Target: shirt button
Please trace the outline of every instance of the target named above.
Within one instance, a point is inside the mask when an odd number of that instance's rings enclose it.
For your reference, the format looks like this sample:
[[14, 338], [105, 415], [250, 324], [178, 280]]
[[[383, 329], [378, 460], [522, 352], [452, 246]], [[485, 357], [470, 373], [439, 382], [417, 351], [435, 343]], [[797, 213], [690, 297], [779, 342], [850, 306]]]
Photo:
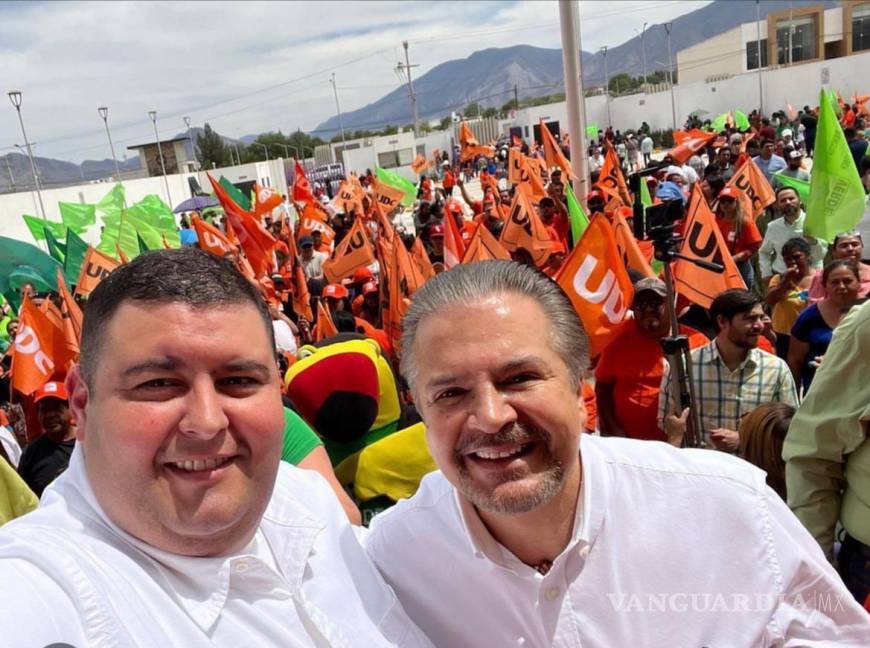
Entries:
[[545, 592], [545, 597], [547, 601], [552, 601], [556, 599], [560, 594], [560, 589], [557, 587], [548, 588]]
[[233, 570], [237, 573], [243, 573], [248, 570], [249, 566], [247, 561], [236, 561], [233, 566]]

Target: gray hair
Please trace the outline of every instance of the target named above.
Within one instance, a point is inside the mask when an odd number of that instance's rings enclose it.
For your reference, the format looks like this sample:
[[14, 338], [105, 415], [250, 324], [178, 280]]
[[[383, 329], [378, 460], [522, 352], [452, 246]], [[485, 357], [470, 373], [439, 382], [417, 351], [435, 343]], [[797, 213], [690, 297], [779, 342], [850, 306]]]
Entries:
[[415, 345], [419, 326], [425, 318], [454, 306], [472, 306], [494, 294], [515, 294], [530, 297], [538, 303], [551, 322], [551, 346], [567, 366], [573, 387], [578, 388], [589, 362], [588, 337], [570, 300], [558, 284], [536, 269], [513, 261], [494, 260], [459, 265], [430, 279], [413, 295], [413, 300], [403, 320], [402, 328], [400, 368], [401, 373], [413, 391], [417, 376]]

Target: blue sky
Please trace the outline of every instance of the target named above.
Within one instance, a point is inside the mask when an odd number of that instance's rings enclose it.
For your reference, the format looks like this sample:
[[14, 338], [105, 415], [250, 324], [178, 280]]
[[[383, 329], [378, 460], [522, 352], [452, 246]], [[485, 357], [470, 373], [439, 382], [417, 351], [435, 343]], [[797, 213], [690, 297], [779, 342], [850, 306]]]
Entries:
[[[207, 121], [221, 133], [233, 137], [270, 130], [310, 129], [335, 112], [329, 75], [335, 72], [343, 110], [353, 110], [379, 98], [400, 84], [394, 68], [404, 57], [401, 41], [408, 39], [416, 76], [447, 60], [462, 58], [477, 50], [523, 43], [543, 47], [560, 47], [557, 3], [541, 0], [505, 2], [72, 2], [0, 2], [0, 78], [6, 86], [0, 90], [20, 89], [24, 95], [22, 110], [37, 155], [75, 161], [110, 157], [96, 107], [108, 105], [110, 124], [119, 154], [127, 145], [154, 139], [147, 111], [157, 110], [161, 137], [184, 131], [183, 116], [189, 115], [195, 126]], [[618, 1], [581, 1], [582, 48], [593, 52], [603, 45], [615, 46], [632, 37], [644, 22], [663, 22], [703, 6], [709, 1], [622, 0]], [[22, 141], [14, 109], [7, 103], [0, 103], [0, 156]]]

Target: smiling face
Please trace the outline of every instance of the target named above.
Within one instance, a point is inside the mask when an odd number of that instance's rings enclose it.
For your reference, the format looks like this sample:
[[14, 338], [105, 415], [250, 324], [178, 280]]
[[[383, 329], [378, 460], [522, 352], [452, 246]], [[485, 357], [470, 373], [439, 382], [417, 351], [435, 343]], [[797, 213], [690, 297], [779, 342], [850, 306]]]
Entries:
[[764, 332], [764, 312], [761, 304], [755, 304], [748, 312], [735, 314], [731, 321], [721, 315], [717, 316], [720, 329], [719, 335], [723, 336], [736, 346], [742, 349], [749, 350], [757, 347], [760, 335]]
[[[425, 318], [419, 326], [415, 344], [417, 371], [415, 386], [416, 401], [427, 427], [427, 439], [434, 459], [449, 481], [478, 509], [501, 514], [525, 513], [547, 503], [563, 489], [569, 478], [579, 473], [579, 436], [586, 417], [580, 386], [572, 386], [568, 368], [549, 342], [554, 334], [551, 323], [535, 299], [513, 293], [489, 296], [473, 307], [456, 306]], [[471, 326], [456, 327], [456, 321], [474, 322]]]
[[277, 369], [265, 325], [253, 304], [215, 305], [197, 310], [181, 303], [155, 303], [123, 302], [107, 325], [90, 391], [77, 366], [67, 380], [70, 403], [79, 423], [77, 436], [84, 449], [87, 474], [100, 505], [111, 520], [127, 532], [160, 549], [184, 555], [219, 555], [240, 548], [250, 540], [272, 493], [282, 446], [283, 415]]

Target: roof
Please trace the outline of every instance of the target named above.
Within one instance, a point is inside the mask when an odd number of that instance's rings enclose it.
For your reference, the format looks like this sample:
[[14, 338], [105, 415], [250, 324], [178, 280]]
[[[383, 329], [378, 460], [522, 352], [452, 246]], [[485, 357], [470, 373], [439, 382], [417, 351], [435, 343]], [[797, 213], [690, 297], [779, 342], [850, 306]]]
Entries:
[[[160, 145], [168, 144], [180, 141], [187, 141], [191, 139], [186, 136], [164, 140], [160, 140]], [[127, 149], [137, 149], [144, 148], [150, 146], [155, 146], [158, 142], [148, 142], [141, 144], [128, 146]]]

